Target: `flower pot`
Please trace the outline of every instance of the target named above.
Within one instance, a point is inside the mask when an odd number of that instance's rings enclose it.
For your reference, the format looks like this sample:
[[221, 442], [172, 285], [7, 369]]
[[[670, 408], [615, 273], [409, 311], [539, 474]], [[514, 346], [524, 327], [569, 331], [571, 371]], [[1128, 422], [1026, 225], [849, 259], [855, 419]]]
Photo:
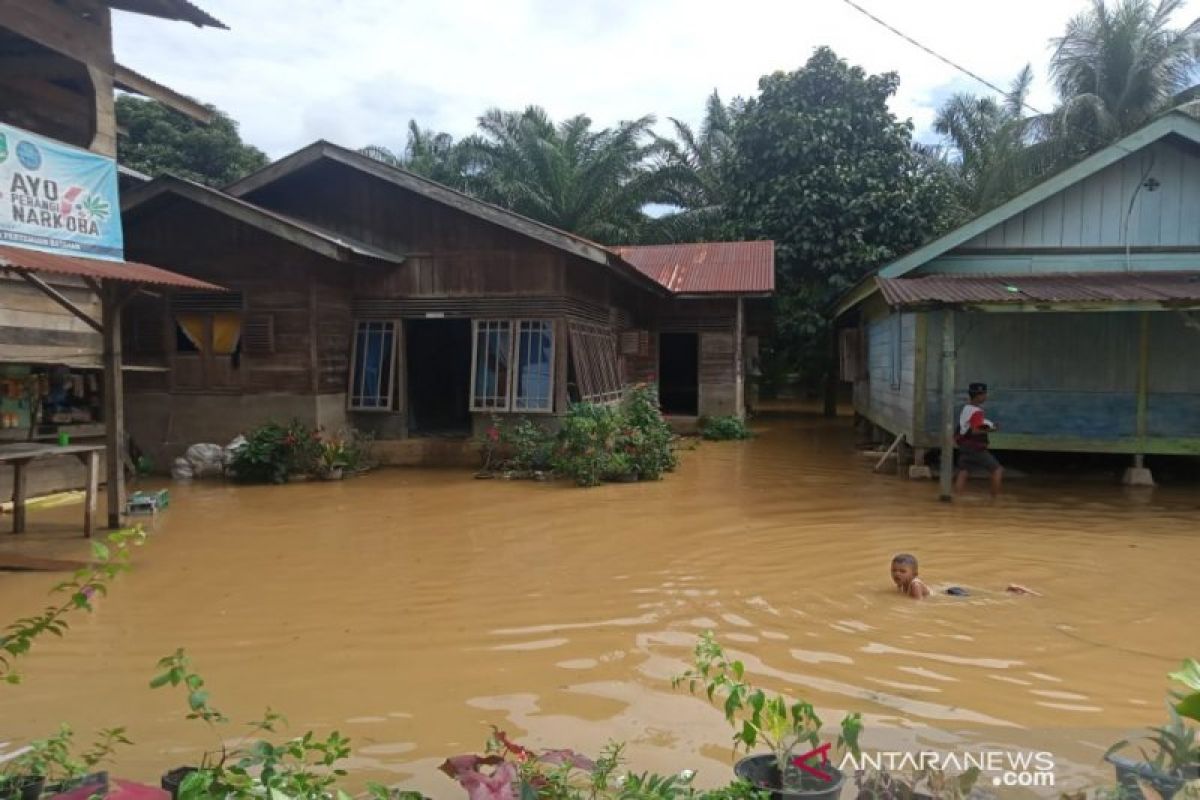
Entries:
[[824, 782], [812, 775], [812, 788], [791, 789], [783, 790], [782, 779], [774, 754], [758, 754], [741, 759], [734, 766], [735, 775], [759, 788], [770, 790], [772, 800], [788, 800], [792, 798], [807, 800], [837, 800], [841, 793], [845, 779], [841, 771], [831, 765], [822, 766], [822, 770], [830, 774], [832, 779], [828, 782]]
[[172, 800], [177, 800], [180, 786], [185, 778], [192, 773], [198, 771], [198, 768], [191, 766], [181, 766], [168, 771], [162, 775], [160, 783], [161, 788], [170, 793]]
[[37, 800], [43, 792], [45, 785], [45, 776], [13, 776], [3, 783], [0, 783], [0, 800]]
[[322, 471], [320, 476], [323, 480], [332, 481], [342, 480], [344, 475], [343, 468], [339, 467], [329, 468]]
[[1191, 766], [1183, 776], [1163, 772], [1150, 763], [1136, 761], [1111, 754], [1105, 758], [1114, 766], [1118, 783], [1124, 792], [1122, 796], [1131, 800], [1146, 800], [1138, 784], [1139, 779], [1150, 785], [1162, 795], [1163, 800], [1170, 800], [1189, 781], [1200, 777], [1200, 767]]

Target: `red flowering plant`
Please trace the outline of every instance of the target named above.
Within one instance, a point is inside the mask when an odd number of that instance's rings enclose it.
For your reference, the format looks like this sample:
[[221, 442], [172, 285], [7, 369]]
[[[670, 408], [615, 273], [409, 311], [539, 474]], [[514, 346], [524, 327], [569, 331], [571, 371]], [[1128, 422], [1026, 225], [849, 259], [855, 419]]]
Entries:
[[594, 760], [570, 750], [556, 749], [537, 752], [514, 742], [502, 731], [494, 727], [483, 755], [465, 754], [449, 758], [438, 768], [466, 789], [469, 800], [522, 800], [599, 797], [609, 786], [612, 775], [620, 763], [621, 745], [610, 745], [601, 759]]

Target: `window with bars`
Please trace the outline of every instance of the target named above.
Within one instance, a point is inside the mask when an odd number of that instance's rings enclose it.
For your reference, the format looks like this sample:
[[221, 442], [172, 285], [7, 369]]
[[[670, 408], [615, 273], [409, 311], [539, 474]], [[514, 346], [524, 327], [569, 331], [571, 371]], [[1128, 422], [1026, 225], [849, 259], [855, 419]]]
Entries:
[[364, 411], [389, 411], [393, 408], [395, 377], [397, 323], [393, 321], [372, 321], [356, 321], [352, 358], [351, 380], [348, 401], [349, 409]]
[[617, 355], [616, 338], [610, 330], [601, 326], [572, 321], [570, 325], [571, 357], [581, 402], [608, 403], [619, 401], [622, 396], [622, 385]]
[[553, 412], [554, 397], [554, 326], [551, 320], [475, 320], [472, 361], [472, 390], [470, 408], [474, 411], [541, 413]]

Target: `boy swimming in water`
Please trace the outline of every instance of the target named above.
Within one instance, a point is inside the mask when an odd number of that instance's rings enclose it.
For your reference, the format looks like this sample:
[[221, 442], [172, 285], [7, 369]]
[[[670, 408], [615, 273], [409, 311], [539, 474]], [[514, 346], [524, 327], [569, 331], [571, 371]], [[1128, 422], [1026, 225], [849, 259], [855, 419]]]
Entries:
[[[897, 587], [899, 592], [915, 599], [923, 599], [929, 596], [931, 592], [929, 588], [918, 576], [919, 567], [916, 557], [907, 553], [900, 553], [893, 558], [890, 569], [892, 578]], [[1005, 588], [1006, 593], [1040, 596], [1040, 594], [1023, 586], [1016, 584], [1010, 584]], [[955, 586], [946, 589], [944, 593], [957, 596], [965, 596], [969, 594], [968, 590]]]

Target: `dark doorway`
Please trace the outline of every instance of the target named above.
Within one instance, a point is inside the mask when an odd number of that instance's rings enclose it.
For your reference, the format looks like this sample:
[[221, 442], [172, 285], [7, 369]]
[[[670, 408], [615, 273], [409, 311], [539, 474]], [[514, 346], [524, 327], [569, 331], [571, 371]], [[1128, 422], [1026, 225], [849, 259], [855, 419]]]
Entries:
[[404, 329], [407, 370], [407, 416], [409, 433], [413, 435], [466, 435], [470, 433], [471, 421], [469, 410], [469, 378], [471, 358], [471, 324], [469, 320], [406, 320]]
[[694, 416], [698, 414], [698, 333], [661, 333], [659, 341], [660, 400], [663, 412], [667, 414]]

